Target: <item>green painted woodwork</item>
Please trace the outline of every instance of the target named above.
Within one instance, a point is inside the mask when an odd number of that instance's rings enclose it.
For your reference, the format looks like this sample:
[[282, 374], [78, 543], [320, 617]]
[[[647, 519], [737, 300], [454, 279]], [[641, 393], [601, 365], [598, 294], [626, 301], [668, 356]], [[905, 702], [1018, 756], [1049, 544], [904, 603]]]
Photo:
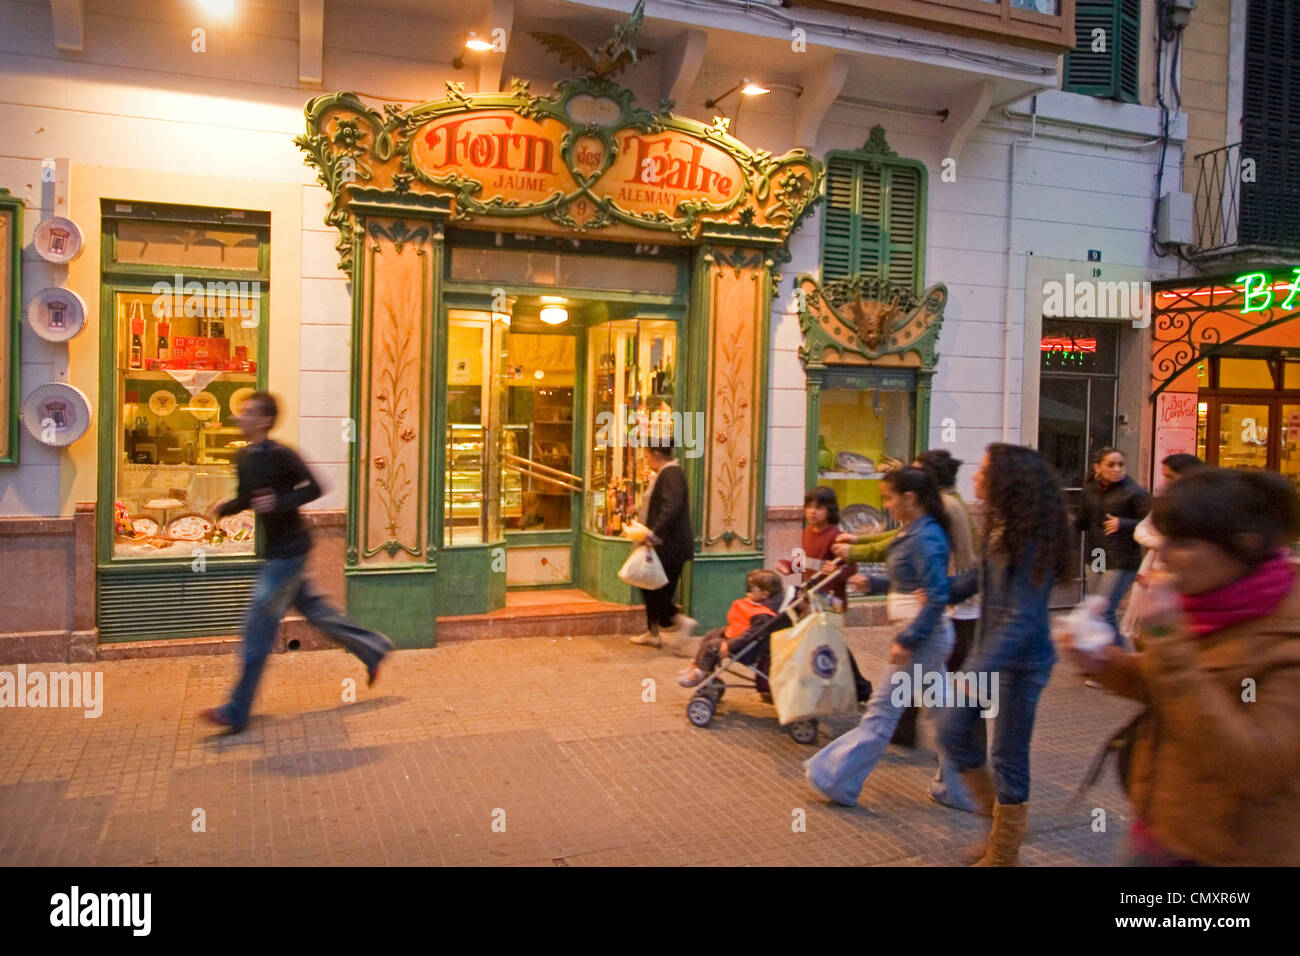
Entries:
[[0, 426], [7, 429], [7, 452], [0, 460], [0, 465], [19, 465], [20, 424], [22, 403], [21, 388], [21, 356], [23, 301], [22, 285], [23, 203], [20, 198], [11, 194], [8, 189], [0, 189], [0, 209], [10, 210], [12, 217], [12, 236], [8, 249], [0, 249], [0, 254], [9, 256], [10, 285], [8, 291], [9, 315], [0, 315], [0, 322], [8, 323], [9, 337], [7, 354], [0, 355], [0, 363], [4, 363], [5, 386], [8, 392], [9, 410], [8, 423]]
[[883, 127], [875, 126], [861, 151], [832, 151], [826, 156], [826, 206], [822, 220], [822, 277], [824, 281], [852, 276], [867, 276], [920, 290], [926, 274], [924, 269], [928, 174], [923, 161], [900, 159], [886, 142]]
[[744, 596], [746, 592], [745, 584], [747, 573], [764, 568], [764, 557], [761, 553], [748, 552], [722, 555], [713, 554], [697, 555], [688, 567], [692, 567], [690, 615], [700, 622], [696, 632], [702, 634], [706, 629], [725, 625], [727, 611], [733, 601]]
[[631, 552], [633, 544], [629, 539], [606, 537], [584, 531], [580, 536], [579, 545], [581, 565], [578, 586], [600, 600], [618, 604], [637, 605], [642, 603], [641, 591], [622, 582], [617, 575]]
[[486, 613], [504, 607], [506, 592], [505, 553], [502, 544], [489, 544], [442, 549], [438, 563], [436, 610], [439, 616]]
[[[1133, 103], [1138, 103], [1139, 66], [1140, 62], [1142, 0], [1077, 0], [1074, 17], [1076, 46], [1064, 56], [1062, 89], [1071, 92]], [[1094, 50], [1096, 33], [1100, 30], [1105, 39], [1105, 48]]]
[[437, 573], [432, 568], [407, 567], [381, 570], [346, 570], [345, 577], [348, 615], [360, 624], [386, 634], [398, 649], [429, 647], [435, 646], [438, 587]]

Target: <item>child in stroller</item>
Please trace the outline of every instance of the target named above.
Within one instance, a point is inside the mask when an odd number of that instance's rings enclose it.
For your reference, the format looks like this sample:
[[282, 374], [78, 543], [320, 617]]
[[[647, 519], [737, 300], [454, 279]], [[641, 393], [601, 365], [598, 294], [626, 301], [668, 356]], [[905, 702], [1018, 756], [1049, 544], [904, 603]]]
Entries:
[[740, 650], [770, 631], [763, 627], [766, 618], [775, 618], [782, 602], [782, 581], [775, 572], [760, 569], [752, 571], [746, 577], [747, 595], [733, 602], [727, 614], [726, 628], [713, 628], [705, 634], [695, 659], [678, 677], [678, 682], [685, 687], [694, 687], [703, 681], [707, 675], [715, 669], [719, 658], [729, 656], [735, 657]]
[[[705, 727], [710, 723], [718, 702], [728, 687], [752, 687], [769, 703], [768, 674], [770, 667], [770, 635], [792, 626], [813, 610], [829, 605], [829, 594], [841, 574], [850, 571], [843, 562], [837, 559], [828, 562], [802, 586], [788, 588], [784, 596], [780, 595], [780, 579], [771, 571], [752, 572], [747, 581], [753, 587], [759, 579], [754, 575], [770, 575], [776, 588], [776, 598], [763, 602], [766, 613], [755, 612], [739, 637], [730, 640], [717, 633], [725, 629], [715, 629], [707, 634], [694, 664], [679, 677], [679, 682], [688, 687], [700, 685], [688, 706], [688, 718], [694, 726]], [[789, 729], [795, 740], [802, 743], [813, 743], [818, 735], [816, 719], [795, 722]], [[859, 703], [871, 697], [871, 683], [863, 678], [858, 685]], [[753, 673], [752, 680], [730, 669], [733, 664], [741, 664]], [[725, 672], [741, 678], [742, 683], [726, 683], [722, 676]]]

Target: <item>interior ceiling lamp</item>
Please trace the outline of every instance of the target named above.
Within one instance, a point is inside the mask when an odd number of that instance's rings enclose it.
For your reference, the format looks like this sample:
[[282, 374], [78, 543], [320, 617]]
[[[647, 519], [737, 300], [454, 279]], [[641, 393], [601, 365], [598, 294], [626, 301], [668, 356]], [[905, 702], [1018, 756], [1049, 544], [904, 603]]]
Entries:
[[234, 0], [199, 0], [199, 5], [204, 11], [210, 15], [221, 17], [229, 17], [234, 11]]
[[[489, 40], [479, 38], [474, 31], [469, 31], [464, 48], [476, 52], [487, 52], [495, 49], [494, 44]], [[453, 60], [451, 64], [454, 69], [461, 69], [464, 65], [464, 54], [462, 50]]]
[[542, 322], [551, 325], [559, 325], [564, 323], [568, 320], [567, 302], [566, 298], [555, 296], [541, 296], [542, 307], [539, 316]]
[[[755, 96], [769, 94], [774, 85], [764, 85], [746, 78], [722, 94], [705, 101], [705, 106], [710, 109], [716, 108], [719, 102], [738, 90], [744, 95]], [[798, 96], [802, 91], [801, 87], [781, 87], [795, 91]]]

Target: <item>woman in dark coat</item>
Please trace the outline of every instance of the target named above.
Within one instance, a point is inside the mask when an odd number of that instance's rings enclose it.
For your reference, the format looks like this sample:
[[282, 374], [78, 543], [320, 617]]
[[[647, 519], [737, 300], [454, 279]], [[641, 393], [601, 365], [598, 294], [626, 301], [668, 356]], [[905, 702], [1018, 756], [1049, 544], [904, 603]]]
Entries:
[[[1142, 549], [1134, 537], [1134, 530], [1151, 509], [1151, 496], [1126, 474], [1126, 463], [1123, 453], [1114, 448], [1104, 446], [1092, 456], [1092, 472], [1083, 488], [1080, 512], [1076, 520], [1078, 530], [1087, 532], [1087, 564], [1091, 593], [1104, 595], [1108, 598], [1104, 618], [1114, 631], [1114, 644], [1124, 647], [1116, 613], [1119, 605], [1135, 581], [1142, 561]], [[1102, 570], [1096, 570], [1095, 558], [1104, 558]]]
[[631, 639], [633, 643], [660, 647], [662, 634], [666, 633], [673, 644], [689, 638], [698, 622], [682, 614], [673, 599], [684, 564], [693, 559], [693, 545], [686, 480], [680, 464], [674, 459], [672, 445], [652, 445], [647, 450], [647, 462], [656, 475], [642, 498], [638, 519], [652, 531], [646, 542], [654, 547], [668, 579], [663, 587], [653, 591], [641, 589], [646, 608], [647, 632]]

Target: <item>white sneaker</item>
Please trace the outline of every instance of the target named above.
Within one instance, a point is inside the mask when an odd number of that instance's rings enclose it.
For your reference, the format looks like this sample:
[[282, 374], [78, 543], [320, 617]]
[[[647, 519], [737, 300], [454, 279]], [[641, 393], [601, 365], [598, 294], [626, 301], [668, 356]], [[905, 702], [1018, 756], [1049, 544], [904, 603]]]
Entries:
[[648, 631], [640, 635], [630, 638], [631, 643], [646, 646], [657, 647], [661, 646], [661, 639], [659, 635]]
[[673, 637], [677, 640], [682, 640], [689, 639], [698, 625], [698, 621], [682, 614], [679, 614], [674, 617], [673, 624]]

